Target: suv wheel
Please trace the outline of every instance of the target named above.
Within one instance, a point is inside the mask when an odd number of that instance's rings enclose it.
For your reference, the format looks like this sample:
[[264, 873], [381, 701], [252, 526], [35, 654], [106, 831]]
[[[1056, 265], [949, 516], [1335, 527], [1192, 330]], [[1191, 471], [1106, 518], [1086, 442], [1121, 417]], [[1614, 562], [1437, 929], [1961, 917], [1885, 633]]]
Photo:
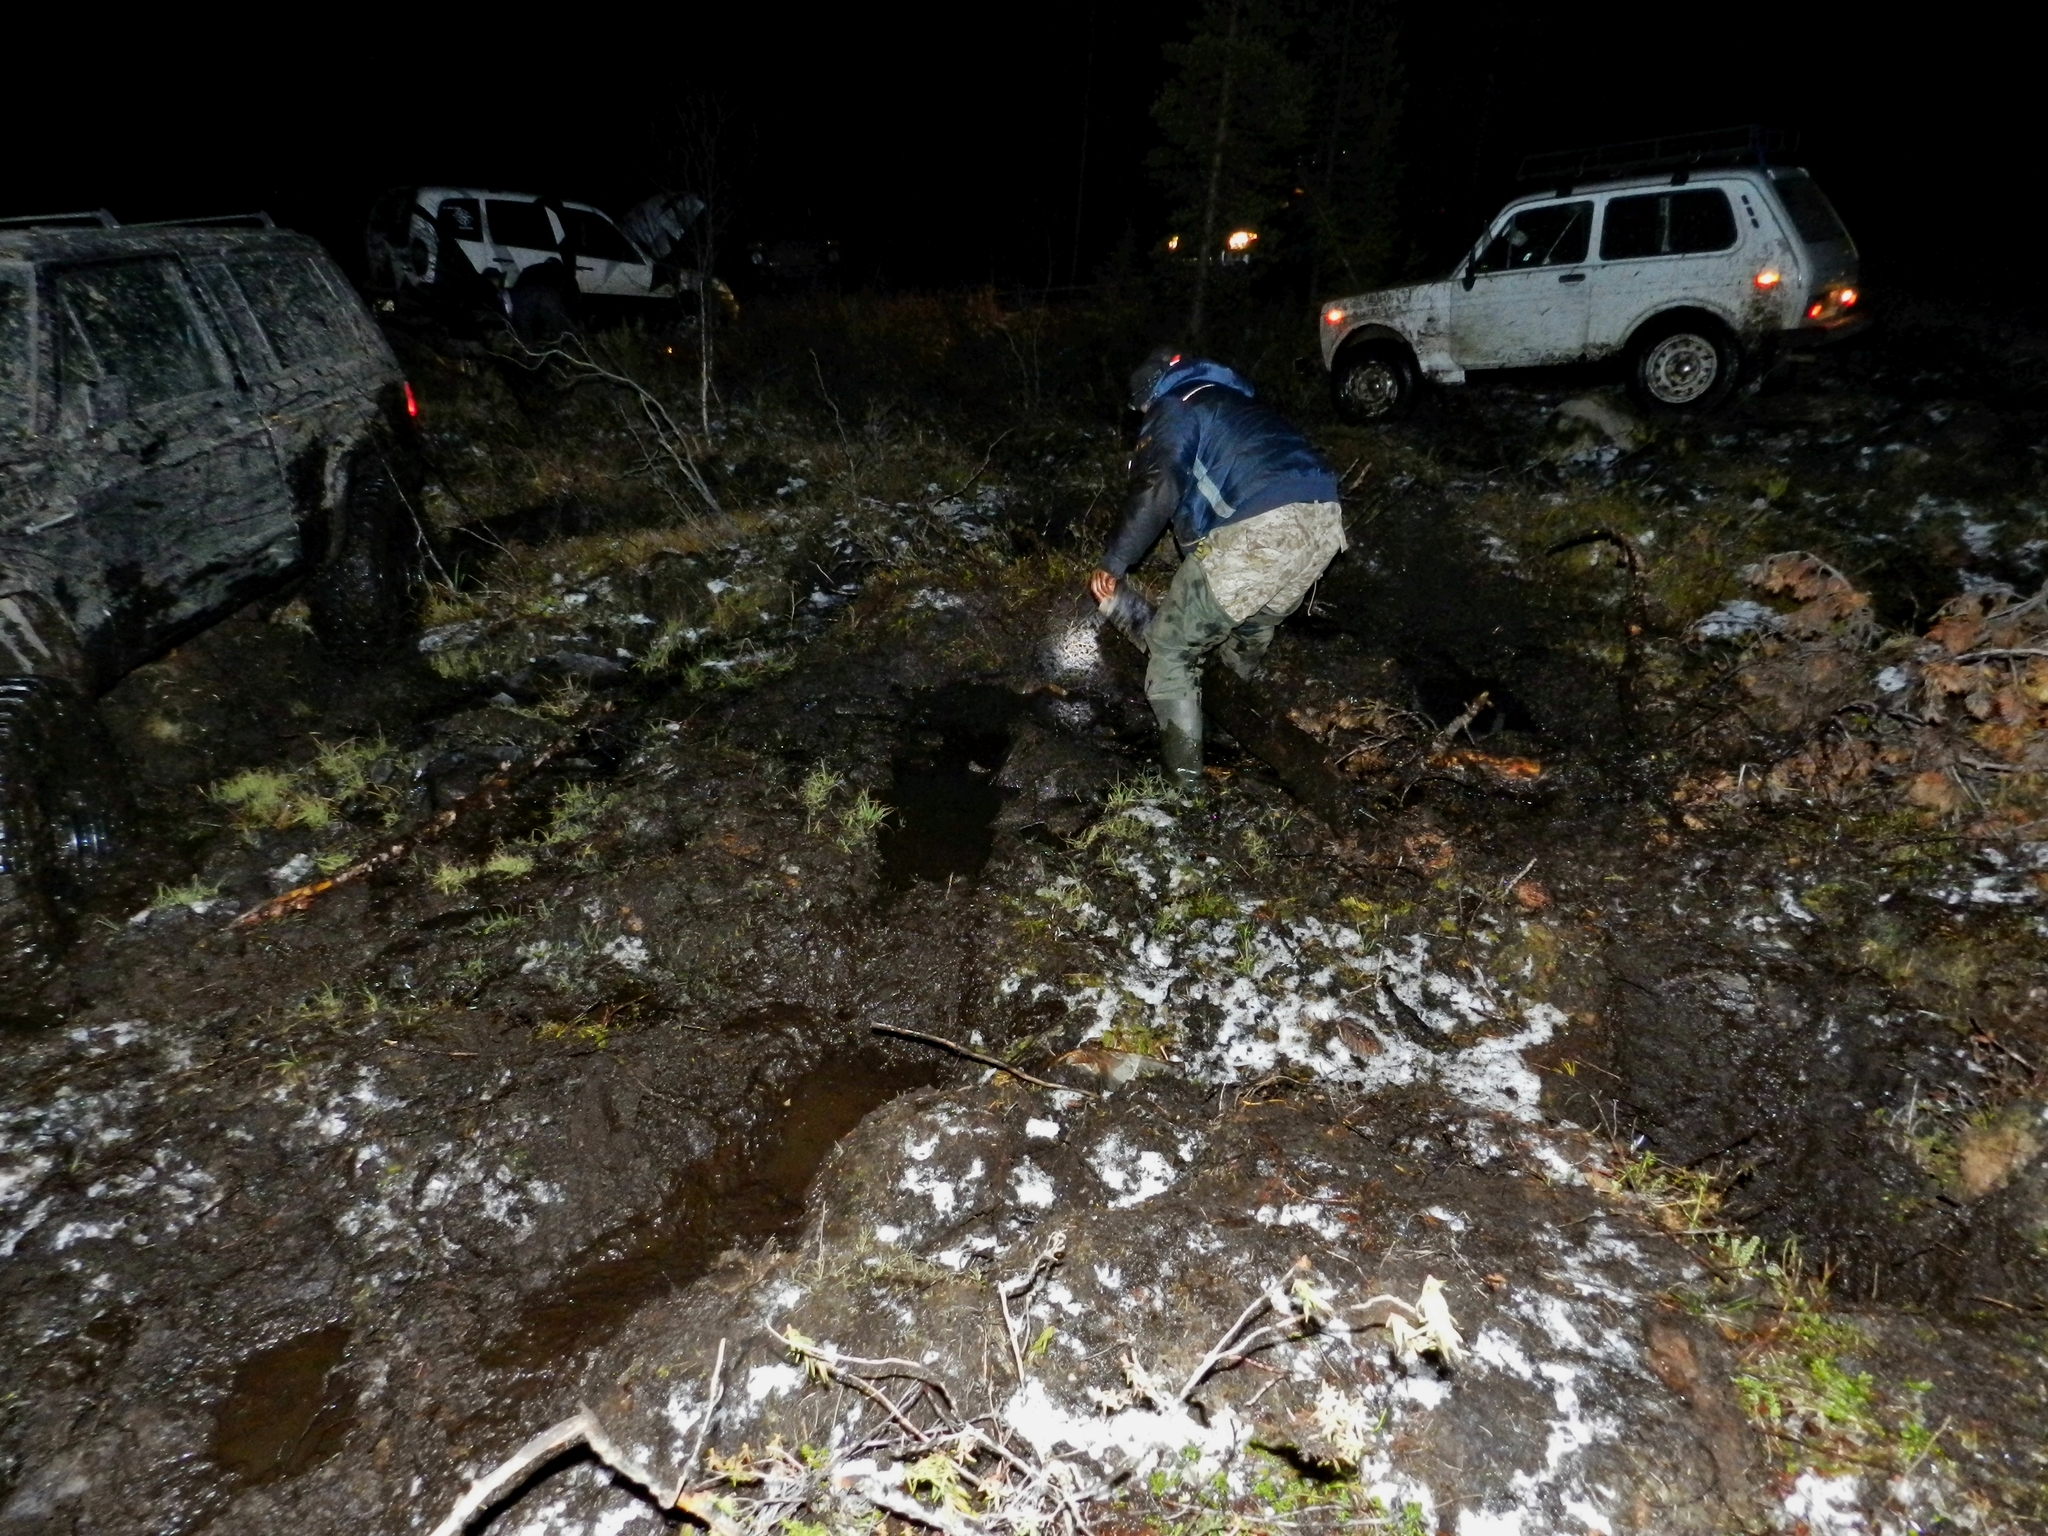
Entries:
[[402, 646], [413, 630], [412, 522], [384, 453], [374, 446], [358, 452], [351, 466], [342, 512], [344, 526], [341, 548], [311, 574], [306, 595], [315, 634], [324, 650], [339, 656], [365, 659], [386, 655]]
[[1630, 344], [1628, 381], [1632, 393], [1646, 408], [1671, 413], [1707, 411], [1721, 403], [1735, 386], [1740, 369], [1740, 355], [1731, 336], [1718, 324], [1702, 317], [1686, 317], [1649, 326]]
[[1415, 404], [1418, 382], [1414, 363], [1403, 348], [1390, 342], [1356, 347], [1341, 355], [1331, 375], [1333, 400], [1339, 418], [1354, 423], [1388, 421], [1406, 414]]
[[114, 756], [90, 704], [70, 686], [42, 677], [0, 677], [0, 1000], [12, 1002], [46, 976], [61, 929], [60, 910], [81, 898], [116, 854], [125, 795]]

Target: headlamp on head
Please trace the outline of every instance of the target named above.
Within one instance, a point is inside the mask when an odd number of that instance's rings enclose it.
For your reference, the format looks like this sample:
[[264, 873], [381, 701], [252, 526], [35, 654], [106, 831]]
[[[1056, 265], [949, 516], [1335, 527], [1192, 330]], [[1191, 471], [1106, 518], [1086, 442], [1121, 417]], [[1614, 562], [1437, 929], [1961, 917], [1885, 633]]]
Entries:
[[1160, 381], [1173, 369], [1184, 361], [1184, 355], [1177, 347], [1161, 346], [1150, 353], [1131, 375], [1129, 401], [1130, 409], [1143, 413], [1153, 404]]

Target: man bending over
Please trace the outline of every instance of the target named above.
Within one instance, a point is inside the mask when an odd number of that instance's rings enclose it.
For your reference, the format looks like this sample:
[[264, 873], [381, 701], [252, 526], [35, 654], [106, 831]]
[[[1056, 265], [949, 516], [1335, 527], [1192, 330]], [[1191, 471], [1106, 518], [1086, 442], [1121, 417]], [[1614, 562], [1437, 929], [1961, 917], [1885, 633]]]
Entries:
[[1145, 417], [1130, 465], [1132, 486], [1127, 505], [1088, 588], [1099, 604], [1109, 602], [1125, 572], [1140, 562], [1170, 523], [1181, 563], [1147, 634], [1146, 692], [1161, 729], [1163, 762], [1178, 787], [1191, 791], [1201, 787], [1203, 728], [1200, 667], [1212, 650], [1240, 678], [1253, 678], [1279, 624], [1292, 613], [1335, 555], [1346, 547], [1337, 481], [1328, 464], [1293, 426], [1253, 397], [1253, 386], [1220, 364], [1160, 347], [1132, 374], [1130, 404]]

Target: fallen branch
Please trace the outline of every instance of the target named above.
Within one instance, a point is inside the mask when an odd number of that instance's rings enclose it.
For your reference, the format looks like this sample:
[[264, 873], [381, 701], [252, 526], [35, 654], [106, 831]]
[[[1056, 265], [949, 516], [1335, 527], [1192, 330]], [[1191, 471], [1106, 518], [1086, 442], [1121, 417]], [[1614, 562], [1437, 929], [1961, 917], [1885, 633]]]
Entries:
[[871, 1031], [913, 1040], [951, 1052], [1027, 1082], [1053, 1091], [1075, 1093], [1090, 1097], [1102, 1097], [1093, 1090], [1056, 1083], [1030, 1074], [993, 1056], [939, 1036], [898, 1026], [878, 1024], [871, 1026]]
[[1064, 1259], [1066, 1236], [1062, 1230], [1052, 1234], [1046, 1245], [1035, 1258], [1027, 1272], [999, 1285], [997, 1291], [1005, 1325], [1005, 1333], [1020, 1386], [1025, 1382], [1024, 1358], [1017, 1336], [1016, 1324], [1011, 1314], [1010, 1303], [1012, 1296], [1018, 1298], [1020, 1311], [1027, 1305], [1030, 1296], [1044, 1276]]
[[599, 1461], [643, 1490], [660, 1508], [681, 1510], [701, 1522], [717, 1536], [746, 1536], [742, 1530], [716, 1509], [709, 1493], [677, 1490], [666, 1496], [653, 1485], [651, 1476], [630, 1462], [587, 1407], [580, 1407], [577, 1413], [532, 1437], [501, 1464], [473, 1482], [446, 1519], [432, 1531], [431, 1536], [460, 1536], [478, 1515], [542, 1465], [579, 1444], [587, 1446]]
[[1481, 691], [1464, 709], [1457, 717], [1436, 734], [1430, 744], [1425, 757], [1434, 758], [1442, 755], [1456, 736], [1467, 729], [1471, 724], [1490, 704], [1490, 691]]
[[235, 917], [228, 925], [229, 931], [243, 930], [284, 915], [305, 911], [319, 898], [340, 887], [360, 881], [400, 862], [420, 847], [441, 837], [463, 816], [500, 805], [515, 786], [568, 749], [576, 738], [571, 736], [552, 743], [523, 764], [501, 763], [499, 772], [481, 783], [476, 791], [392, 843], [328, 877], [292, 889]]

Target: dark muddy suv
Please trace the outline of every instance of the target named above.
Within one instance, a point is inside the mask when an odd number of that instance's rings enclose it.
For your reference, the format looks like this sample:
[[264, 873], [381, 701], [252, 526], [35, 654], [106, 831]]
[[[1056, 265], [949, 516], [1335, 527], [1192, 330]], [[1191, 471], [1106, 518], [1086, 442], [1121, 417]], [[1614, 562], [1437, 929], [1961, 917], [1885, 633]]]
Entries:
[[251, 601], [302, 577], [315, 631], [328, 647], [367, 654], [397, 642], [411, 622], [411, 553], [418, 533], [406, 499], [417, 484], [410, 390], [374, 321], [326, 253], [311, 239], [272, 227], [267, 217], [125, 228], [103, 215], [0, 222], [0, 993], [43, 969], [64, 908], [111, 849], [112, 809], [124, 798], [91, 702], [126, 674]]

